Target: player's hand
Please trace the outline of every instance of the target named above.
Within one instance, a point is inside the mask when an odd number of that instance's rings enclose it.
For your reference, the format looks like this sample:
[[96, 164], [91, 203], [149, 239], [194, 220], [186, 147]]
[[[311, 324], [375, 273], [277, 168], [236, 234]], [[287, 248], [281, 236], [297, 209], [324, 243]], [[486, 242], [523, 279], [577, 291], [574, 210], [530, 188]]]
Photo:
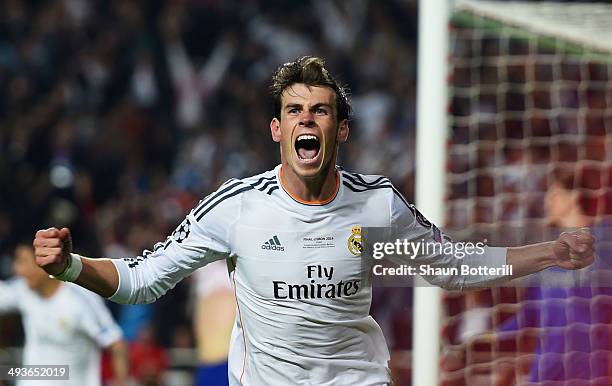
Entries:
[[36, 234], [33, 244], [35, 252], [36, 263], [48, 273], [52, 275], [57, 275], [61, 273], [67, 268], [72, 250], [72, 244], [70, 232], [68, 228], [63, 228], [59, 230], [56, 228], [50, 228], [43, 230], [39, 230]]
[[580, 269], [588, 266], [594, 262], [594, 244], [595, 240], [589, 228], [582, 228], [578, 230], [570, 232], [563, 232], [553, 244], [553, 250], [556, 260], [556, 264], [560, 267], [567, 269]]

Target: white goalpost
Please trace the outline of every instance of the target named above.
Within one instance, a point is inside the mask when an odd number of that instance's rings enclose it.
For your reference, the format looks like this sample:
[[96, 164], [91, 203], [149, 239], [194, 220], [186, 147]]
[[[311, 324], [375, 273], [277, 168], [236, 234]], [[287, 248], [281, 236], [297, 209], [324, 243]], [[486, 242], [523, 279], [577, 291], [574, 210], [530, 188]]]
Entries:
[[[419, 5], [418, 77], [417, 94], [416, 183], [415, 190], [416, 205], [428, 219], [437, 224], [444, 224], [445, 168], [446, 156], [445, 148], [448, 128], [447, 121], [447, 71], [448, 34], [447, 29], [450, 8], [448, 0], [420, 0]], [[438, 288], [425, 286], [421, 284], [414, 287], [413, 319], [412, 385], [427, 386], [437, 386], [438, 374], [438, 362], [440, 343], [439, 333], [441, 316], [440, 300], [441, 292]]]

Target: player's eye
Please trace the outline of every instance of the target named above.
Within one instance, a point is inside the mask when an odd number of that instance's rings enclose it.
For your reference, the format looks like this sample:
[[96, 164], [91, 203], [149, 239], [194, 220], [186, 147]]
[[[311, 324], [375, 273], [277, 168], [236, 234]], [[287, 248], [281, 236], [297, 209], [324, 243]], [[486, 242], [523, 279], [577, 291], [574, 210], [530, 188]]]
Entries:
[[327, 115], [328, 113], [327, 109], [322, 107], [317, 107], [314, 112], [315, 114], [322, 115]]
[[299, 109], [294, 107], [295, 108], [291, 108], [287, 111], [288, 113], [289, 114], [297, 114], [299, 113]]

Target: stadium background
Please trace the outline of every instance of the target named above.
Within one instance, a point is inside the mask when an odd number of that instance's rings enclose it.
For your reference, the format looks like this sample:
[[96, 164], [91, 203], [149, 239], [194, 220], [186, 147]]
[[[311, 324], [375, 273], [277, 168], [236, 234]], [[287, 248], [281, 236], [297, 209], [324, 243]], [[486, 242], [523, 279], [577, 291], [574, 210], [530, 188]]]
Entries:
[[[409, 200], [413, 202], [416, 90], [417, 0], [356, 1], [207, 0], [155, 1], [50, 0], [45, 2], [8, 0], [0, 3], [0, 270], [0, 279], [10, 277], [14, 243], [31, 240], [36, 229], [49, 226], [71, 226], [77, 251], [90, 256], [121, 257], [138, 253], [168, 235], [194, 204], [228, 178], [247, 176], [274, 167], [279, 161], [278, 146], [270, 140], [268, 125], [273, 113], [267, 89], [271, 73], [281, 63], [306, 54], [324, 56], [330, 69], [351, 87], [355, 114], [350, 139], [340, 152], [340, 164], [351, 171], [387, 174]], [[526, 225], [541, 232], [544, 225], [543, 200], [552, 167], [560, 165], [576, 174], [572, 185], [582, 193], [583, 206], [591, 217], [610, 215], [609, 120], [612, 101], [609, 91], [579, 100], [570, 95], [560, 107], [569, 111], [592, 107], [605, 114], [580, 116], [588, 123], [586, 132], [568, 120], [559, 120], [552, 130], [538, 121], [529, 132], [522, 123], [511, 122], [500, 131], [485, 121], [473, 120], [464, 128], [458, 118], [497, 108], [523, 113], [528, 95], [510, 94], [505, 106], [492, 106], [490, 100], [461, 99], [461, 92], [476, 86], [469, 65], [462, 69], [460, 59], [470, 59], [474, 42], [458, 28], [451, 48], [457, 57], [449, 79], [455, 96], [450, 101], [451, 125], [447, 225], [468, 238], [511, 234], [511, 242], [518, 244], [544, 235], [525, 232]], [[187, 280], [153, 305], [121, 307], [110, 305], [129, 339], [136, 341], [143, 326], [152, 325], [156, 342], [166, 351], [175, 370], [191, 372], [189, 350], [193, 348], [191, 280]], [[392, 354], [392, 368], [398, 385], [409, 384], [412, 314], [410, 289], [375, 288], [372, 312], [385, 331]], [[470, 300], [457, 293], [446, 293], [443, 344], [455, 345], [459, 321], [474, 316], [466, 310], [484, 308], [498, 318], [508, 317], [521, 296], [516, 291], [478, 292]], [[9, 363], [23, 340], [17, 317], [0, 318], [0, 363]], [[564, 82], [583, 82], [581, 66], [569, 59], [560, 69]], [[524, 85], [524, 66], [517, 66], [505, 81]], [[612, 72], [608, 64], [594, 81], [609, 83]], [[461, 372], [456, 383], [451, 373], [448, 384], [464, 384], [466, 377]], [[526, 57], [535, 53], [518, 47], [514, 55]], [[493, 72], [482, 71], [482, 79], [492, 79]], [[553, 98], [544, 92], [535, 102]], [[499, 152], [498, 143], [510, 144]], [[555, 134], [570, 135], [551, 140]]]
[[[14, 243], [31, 240], [37, 229], [50, 226], [70, 226], [77, 251], [89, 256], [119, 257], [138, 254], [169, 234], [194, 204], [228, 178], [248, 176], [274, 167], [279, 161], [279, 152], [268, 131], [273, 107], [267, 89], [272, 73], [279, 64], [306, 54], [323, 56], [332, 72], [351, 87], [355, 112], [349, 144], [341, 149], [341, 163], [346, 169], [387, 174], [408, 198], [412, 199], [415, 111], [416, 1], [352, 2], [310, 1], [129, 1], [71, 0], [31, 1], [8, 0], [0, 2], [0, 226], [0, 277], [10, 277]], [[111, 306], [130, 339], [135, 339], [137, 327], [151, 320], [158, 341], [165, 349], [193, 347], [189, 279], [153, 305], [128, 310]], [[376, 292], [373, 311], [386, 330], [393, 349], [410, 349], [410, 293], [390, 294], [383, 289]], [[0, 363], [14, 360], [14, 352], [1, 349], [22, 345], [18, 319], [4, 316], [0, 330]], [[400, 361], [408, 367], [409, 358]]]

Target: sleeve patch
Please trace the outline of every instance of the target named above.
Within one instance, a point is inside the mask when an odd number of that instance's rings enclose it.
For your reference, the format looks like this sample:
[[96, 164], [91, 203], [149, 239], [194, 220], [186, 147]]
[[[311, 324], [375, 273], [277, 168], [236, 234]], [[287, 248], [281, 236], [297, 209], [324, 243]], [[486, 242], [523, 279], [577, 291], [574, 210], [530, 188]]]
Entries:
[[181, 243], [189, 236], [190, 232], [191, 224], [188, 218], [185, 218], [183, 221], [176, 229], [172, 234], [172, 237], [176, 242]]

